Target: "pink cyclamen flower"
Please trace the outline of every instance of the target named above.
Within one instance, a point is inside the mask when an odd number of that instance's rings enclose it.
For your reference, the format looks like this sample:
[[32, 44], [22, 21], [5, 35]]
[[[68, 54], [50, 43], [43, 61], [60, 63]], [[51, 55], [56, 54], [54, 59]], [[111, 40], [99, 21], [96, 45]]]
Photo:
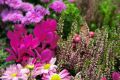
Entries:
[[7, 35], [10, 40], [11, 49], [8, 48], [6, 49], [10, 54], [6, 60], [9, 61], [13, 60], [17, 62], [21, 63], [29, 59], [29, 57], [34, 57], [35, 56], [35, 52], [34, 54], [33, 49], [37, 47], [39, 44], [39, 42], [37, 38], [34, 38], [32, 34], [27, 35], [27, 32], [23, 25], [15, 25], [15, 29], [12, 33], [12, 31], [8, 31]]
[[16, 64], [12, 65], [5, 70], [7, 71], [4, 72], [2, 77], [0, 77], [1, 79], [6, 80], [21, 80], [19, 79], [23, 80], [27, 80], [28, 76], [27, 73], [28, 72], [24, 70], [23, 72], [23, 68], [20, 64], [14, 65]]
[[36, 27], [34, 29], [34, 35], [38, 38], [41, 43], [44, 43], [41, 45], [49, 45], [49, 47], [53, 49], [57, 46], [57, 42], [59, 38], [55, 31], [56, 31], [57, 27], [57, 21], [54, 19], [47, 19], [46, 21], [42, 21], [41, 23], [36, 24]]
[[70, 80], [71, 78], [71, 77], [68, 71], [64, 69], [64, 70], [59, 73], [60, 74], [56, 73], [52, 73], [52, 72], [48, 74], [43, 76], [42, 80]]
[[57, 67], [55, 64], [56, 60], [56, 58], [52, 58], [48, 63], [43, 63], [41, 67], [40, 68], [40, 73], [43, 74], [48, 74], [48, 72], [51, 72], [49, 71], [55, 72]]
[[60, 1], [54, 1], [50, 6], [50, 8], [54, 10], [56, 12], [60, 13], [64, 10], [66, 9], [66, 4], [65, 6], [64, 2]]
[[113, 72], [112, 75], [112, 79], [115, 80], [120, 80], [120, 73], [118, 72]]

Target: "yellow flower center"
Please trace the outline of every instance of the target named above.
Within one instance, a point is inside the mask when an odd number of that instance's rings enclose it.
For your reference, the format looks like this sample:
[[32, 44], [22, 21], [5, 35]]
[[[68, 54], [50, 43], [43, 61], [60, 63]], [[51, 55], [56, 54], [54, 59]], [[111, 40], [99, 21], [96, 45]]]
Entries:
[[52, 74], [51, 80], [61, 80], [60, 76], [58, 74], [54, 74], [53, 76]]
[[17, 75], [18, 74], [15, 73], [11, 74], [11, 77], [16, 77]]
[[50, 64], [45, 64], [44, 67], [44, 69], [49, 69], [50, 68]]
[[31, 70], [34, 69], [34, 65], [28, 65], [30, 64], [26, 65], [26, 69], [27, 68]]

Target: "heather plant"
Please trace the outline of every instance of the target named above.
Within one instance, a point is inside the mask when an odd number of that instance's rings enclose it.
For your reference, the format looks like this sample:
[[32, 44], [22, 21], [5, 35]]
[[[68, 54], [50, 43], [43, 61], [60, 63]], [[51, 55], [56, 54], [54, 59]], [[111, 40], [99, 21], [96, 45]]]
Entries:
[[[56, 52], [57, 53], [58, 63], [58, 67], [59, 65], [60, 69], [65, 68], [67, 68], [73, 76], [75, 76], [76, 77], [72, 80], [97, 80], [101, 79], [102, 76], [106, 76], [106, 79], [110, 79], [112, 77], [111, 74], [113, 72], [117, 70], [115, 68], [119, 69], [117, 64], [117, 67], [116, 64], [117, 63], [119, 64], [118, 62], [119, 60], [116, 62], [116, 57], [118, 58], [120, 50], [119, 49], [119, 35], [119, 26], [118, 28], [113, 30], [112, 35], [114, 37], [110, 37], [109, 30], [107, 27], [102, 28], [101, 30], [97, 29], [95, 32], [93, 37], [91, 37], [91, 33], [89, 30], [89, 28], [86, 23], [80, 26], [79, 33], [78, 32], [78, 27], [77, 22], [78, 21], [74, 20], [71, 27], [72, 27], [71, 31], [67, 39], [67, 40], [60, 38], [60, 40], [58, 43], [59, 46]], [[57, 32], [62, 34], [59, 35], [62, 36], [63, 36], [62, 32], [63, 34], [64, 19], [60, 18], [59, 20], [58, 29], [63, 29], [59, 31]], [[93, 31], [92, 34], [93, 36]]]

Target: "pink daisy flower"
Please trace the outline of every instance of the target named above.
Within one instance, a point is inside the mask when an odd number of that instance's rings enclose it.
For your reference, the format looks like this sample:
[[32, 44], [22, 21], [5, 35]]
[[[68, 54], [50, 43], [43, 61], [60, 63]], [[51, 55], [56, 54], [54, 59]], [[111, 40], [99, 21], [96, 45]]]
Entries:
[[47, 75], [43, 76], [42, 80], [70, 80], [71, 78], [67, 70], [64, 69], [64, 70], [59, 73], [60, 74], [55, 73], [51, 73]]
[[24, 68], [19, 64], [15, 65], [16, 64], [12, 65], [6, 69], [5, 73], [4, 71], [2, 78], [1, 76], [1, 79], [6, 80], [21, 80], [19, 79], [23, 80], [27, 80], [28, 77], [27, 72], [27, 71], [22, 69]]
[[55, 65], [56, 59], [56, 58], [52, 58], [48, 63], [44, 63], [40, 68], [40, 73], [42, 74], [46, 74], [50, 71], [54, 71], [52, 72], [56, 71], [57, 66]]
[[36, 61], [36, 59], [30, 58], [27, 64], [25, 65], [24, 70], [31, 72], [32, 73], [30, 73], [32, 78], [34, 78], [38, 75], [40, 75], [40, 71], [39, 67], [41, 66], [41, 63]]

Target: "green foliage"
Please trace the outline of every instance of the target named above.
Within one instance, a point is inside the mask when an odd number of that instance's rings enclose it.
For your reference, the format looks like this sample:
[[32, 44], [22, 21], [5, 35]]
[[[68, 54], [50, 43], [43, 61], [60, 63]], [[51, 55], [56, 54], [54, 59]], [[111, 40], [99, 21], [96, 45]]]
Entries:
[[112, 0], [103, 0], [105, 1], [101, 1], [100, 5], [100, 9], [99, 9], [101, 13], [101, 14], [103, 17], [103, 25], [108, 25], [112, 19], [113, 15], [114, 17], [114, 12], [116, 8], [117, 7], [113, 4]]
[[7, 62], [5, 61], [7, 56], [9, 55], [3, 50], [5, 49], [1, 49], [0, 52], [0, 69], [3, 69], [7, 67], [5, 66], [7, 66], [13, 63], [14, 62]]
[[62, 16], [64, 20], [63, 33], [64, 34], [63, 37], [65, 39], [67, 39], [68, 36], [71, 31], [72, 22], [75, 20], [77, 20], [78, 30], [79, 28], [79, 27], [82, 22], [83, 21], [81, 15], [80, 17], [80, 12], [76, 5], [68, 2], [66, 2], [67, 9], [63, 12], [61, 16]]

